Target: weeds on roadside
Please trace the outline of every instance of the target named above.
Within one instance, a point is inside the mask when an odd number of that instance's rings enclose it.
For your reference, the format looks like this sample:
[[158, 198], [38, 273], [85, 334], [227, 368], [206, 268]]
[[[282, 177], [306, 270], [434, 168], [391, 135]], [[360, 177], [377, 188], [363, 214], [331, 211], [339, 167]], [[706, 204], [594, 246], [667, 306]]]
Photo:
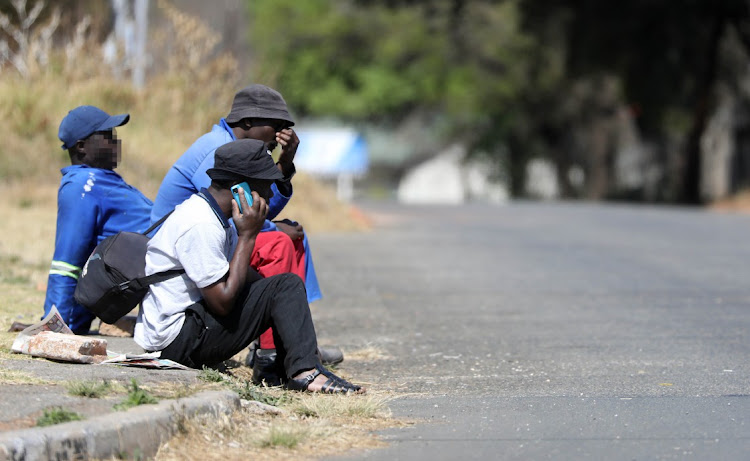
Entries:
[[81, 381], [78, 380], [67, 383], [66, 387], [70, 395], [92, 398], [100, 398], [110, 392], [111, 386], [109, 382], [105, 380], [101, 382], [86, 380]]
[[241, 399], [257, 401], [269, 405], [278, 407], [286, 403], [290, 402], [292, 398], [288, 392], [282, 392], [274, 393], [266, 388], [259, 386], [257, 386], [248, 381], [236, 380], [229, 384], [230, 389], [238, 394]]
[[257, 442], [258, 446], [265, 448], [283, 447], [290, 449], [294, 448], [302, 441], [307, 438], [310, 431], [303, 427], [291, 427], [272, 425], [266, 435]]
[[226, 380], [226, 376], [217, 370], [213, 369], [203, 366], [202, 370], [198, 372], [197, 378], [202, 381], [209, 382], [222, 382]]
[[192, 383], [171, 381], [169, 382], [161, 382], [156, 384], [150, 389], [155, 397], [161, 399], [181, 399], [193, 395], [198, 392], [211, 388], [211, 386], [198, 383], [196, 384]]
[[391, 398], [372, 395], [350, 396], [346, 395], [321, 397], [320, 395], [300, 395], [296, 402], [289, 409], [301, 416], [320, 418], [350, 417], [358, 419], [370, 419], [382, 417], [386, 418], [390, 417], [390, 411], [387, 405]]
[[36, 426], [41, 427], [54, 425], [72, 421], [83, 420], [82, 416], [78, 413], [66, 410], [61, 407], [52, 407], [54, 408], [45, 409], [42, 416], [37, 421]]
[[130, 389], [127, 396], [124, 401], [114, 406], [115, 410], [126, 410], [135, 406], [146, 404], [158, 403], [158, 400], [146, 391], [139, 387], [136, 379], [132, 378]]

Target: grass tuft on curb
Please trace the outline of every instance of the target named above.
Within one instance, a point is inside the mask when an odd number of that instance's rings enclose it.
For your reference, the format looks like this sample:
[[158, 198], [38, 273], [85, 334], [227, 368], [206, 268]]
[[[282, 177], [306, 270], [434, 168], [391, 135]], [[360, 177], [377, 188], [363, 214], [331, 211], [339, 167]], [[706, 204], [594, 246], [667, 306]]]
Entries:
[[99, 382], [91, 380], [76, 380], [66, 383], [65, 387], [67, 388], [69, 394], [76, 396], [91, 398], [100, 398], [108, 394], [112, 389], [112, 388], [109, 382], [105, 380]]
[[126, 410], [135, 406], [156, 403], [159, 401], [145, 390], [139, 387], [137, 380], [133, 378], [131, 381], [130, 389], [124, 401], [114, 406], [115, 410]]
[[72, 421], [82, 420], [83, 418], [80, 414], [64, 409], [61, 407], [52, 407], [54, 408], [45, 409], [42, 416], [37, 420], [36, 427], [42, 427], [54, 425]]

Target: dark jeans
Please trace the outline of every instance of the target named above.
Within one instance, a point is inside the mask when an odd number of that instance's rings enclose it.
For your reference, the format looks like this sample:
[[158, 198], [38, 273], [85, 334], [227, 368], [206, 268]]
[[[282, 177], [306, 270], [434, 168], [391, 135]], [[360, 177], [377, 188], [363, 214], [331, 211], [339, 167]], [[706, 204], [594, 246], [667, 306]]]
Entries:
[[242, 350], [269, 327], [273, 328], [278, 359], [282, 360], [288, 377], [292, 377], [301, 372], [313, 368], [318, 364], [316, 337], [303, 282], [297, 275], [286, 273], [259, 280], [248, 285], [240, 295], [232, 312], [224, 317], [216, 316], [206, 310], [204, 300], [187, 308], [185, 321], [179, 335], [161, 353], [162, 358], [170, 359], [193, 368], [200, 368], [204, 365], [212, 365], [228, 359]]

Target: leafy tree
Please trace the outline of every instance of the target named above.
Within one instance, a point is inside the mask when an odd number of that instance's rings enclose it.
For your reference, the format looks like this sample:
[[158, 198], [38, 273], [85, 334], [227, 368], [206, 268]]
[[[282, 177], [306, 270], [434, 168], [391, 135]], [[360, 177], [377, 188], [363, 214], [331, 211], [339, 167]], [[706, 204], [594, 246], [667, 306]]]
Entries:
[[494, 154], [502, 154], [500, 147], [506, 134], [521, 117], [524, 99], [530, 88], [528, 55], [534, 47], [534, 38], [519, 32], [520, 19], [517, 1], [455, 0], [448, 2], [414, 1], [312, 0], [301, 2], [290, 0], [253, 0], [248, 3], [251, 20], [251, 41], [257, 65], [254, 71], [261, 81], [277, 86], [300, 115], [344, 118], [375, 123], [397, 123], [414, 113], [440, 114], [446, 125], [445, 135]]

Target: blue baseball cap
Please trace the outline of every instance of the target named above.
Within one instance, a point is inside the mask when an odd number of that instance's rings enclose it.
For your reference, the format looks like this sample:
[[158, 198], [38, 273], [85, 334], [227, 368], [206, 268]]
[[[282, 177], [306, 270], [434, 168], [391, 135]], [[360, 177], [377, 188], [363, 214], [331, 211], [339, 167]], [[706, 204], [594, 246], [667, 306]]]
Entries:
[[61, 122], [58, 133], [58, 138], [63, 142], [62, 149], [66, 150], [71, 148], [79, 140], [85, 139], [95, 132], [100, 131], [105, 131], [128, 123], [129, 119], [129, 114], [123, 114], [111, 116], [97, 107], [85, 105], [87, 106], [80, 106], [70, 111]]

